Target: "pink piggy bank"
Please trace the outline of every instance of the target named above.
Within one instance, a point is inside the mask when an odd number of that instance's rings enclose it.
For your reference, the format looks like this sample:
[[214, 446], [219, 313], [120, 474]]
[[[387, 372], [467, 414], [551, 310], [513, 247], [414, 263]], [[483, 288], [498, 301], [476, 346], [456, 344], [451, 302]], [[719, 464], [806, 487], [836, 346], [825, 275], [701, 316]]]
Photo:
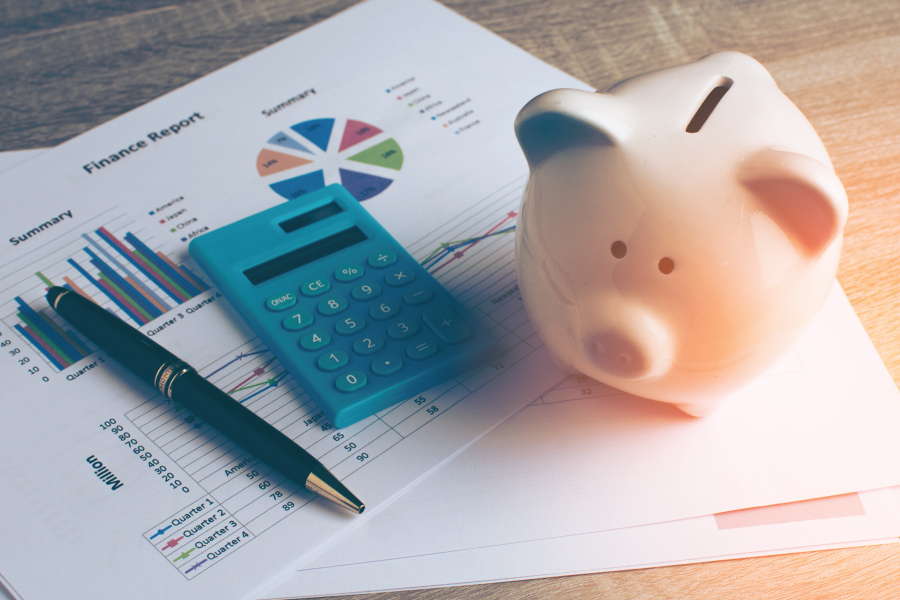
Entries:
[[519, 112], [514, 129], [532, 172], [521, 205], [516, 237], [517, 271], [525, 306], [535, 328], [559, 364], [631, 394], [673, 404], [693, 416], [707, 415], [732, 391], [745, 384], [785, 353], [826, 298], [836, 273], [848, 207], [844, 190], [814, 129], [758, 62], [743, 54], [724, 51], [688, 64], [629, 78], [600, 93], [571, 90], [552, 90], [533, 99]]

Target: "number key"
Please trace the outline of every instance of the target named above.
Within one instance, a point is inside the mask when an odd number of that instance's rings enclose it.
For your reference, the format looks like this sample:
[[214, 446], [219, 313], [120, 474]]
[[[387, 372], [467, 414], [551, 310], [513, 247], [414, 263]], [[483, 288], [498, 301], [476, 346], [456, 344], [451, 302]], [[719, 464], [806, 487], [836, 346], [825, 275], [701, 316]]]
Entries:
[[384, 340], [378, 336], [373, 335], [360, 338], [353, 343], [353, 349], [355, 353], [362, 355], [369, 355], [377, 352], [384, 348]]
[[340, 368], [348, 364], [349, 360], [349, 355], [341, 350], [337, 349], [329, 353], [321, 355], [317, 360], [317, 364], [320, 369], [327, 371], [332, 371]]
[[342, 297], [338, 296], [336, 297], [332, 297], [321, 301], [318, 305], [318, 312], [323, 315], [333, 315], [345, 310], [348, 306], [348, 301]]
[[313, 315], [309, 312], [305, 310], [298, 310], [287, 316], [282, 321], [282, 326], [289, 331], [299, 331], [310, 325], [313, 321]]
[[367, 283], [359, 285], [352, 290], [351, 295], [355, 300], [362, 301], [373, 299], [381, 294], [382, 290], [381, 286], [377, 283]]
[[359, 371], [353, 371], [342, 375], [336, 380], [335, 387], [342, 392], [349, 393], [357, 390], [365, 386], [367, 382], [367, 378], [365, 374]]
[[394, 323], [389, 327], [387, 332], [389, 337], [396, 340], [406, 339], [416, 334], [419, 329], [417, 323], [414, 321], [399, 321]]
[[305, 335], [300, 339], [299, 344], [304, 350], [313, 351], [318, 349], [330, 343], [331, 337], [329, 333], [321, 330], [315, 330]]
[[363, 318], [356, 316], [350, 316], [343, 320], [339, 321], [335, 324], [335, 330], [338, 334], [345, 335], [350, 335], [362, 330], [365, 326], [365, 321]]
[[390, 301], [385, 301], [375, 305], [372, 305], [369, 311], [369, 315], [376, 320], [386, 320], [398, 314], [400, 310], [400, 307], [398, 303]]

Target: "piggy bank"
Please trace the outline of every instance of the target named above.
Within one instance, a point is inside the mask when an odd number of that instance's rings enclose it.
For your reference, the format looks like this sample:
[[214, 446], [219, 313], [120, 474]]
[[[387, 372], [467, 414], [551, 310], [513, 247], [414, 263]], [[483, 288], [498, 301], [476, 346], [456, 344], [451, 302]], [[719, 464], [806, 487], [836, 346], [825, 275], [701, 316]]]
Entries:
[[601, 93], [565, 89], [547, 92], [531, 100], [518, 114], [514, 129], [531, 170], [516, 230], [517, 271], [525, 308], [540, 337], [560, 366], [640, 397], [674, 404], [689, 415], [702, 416], [785, 354], [823, 303], [835, 277], [848, 208], [846, 194], [813, 127], [779, 88], [762, 65], [746, 55], [723, 51], [697, 61], [623, 80]]

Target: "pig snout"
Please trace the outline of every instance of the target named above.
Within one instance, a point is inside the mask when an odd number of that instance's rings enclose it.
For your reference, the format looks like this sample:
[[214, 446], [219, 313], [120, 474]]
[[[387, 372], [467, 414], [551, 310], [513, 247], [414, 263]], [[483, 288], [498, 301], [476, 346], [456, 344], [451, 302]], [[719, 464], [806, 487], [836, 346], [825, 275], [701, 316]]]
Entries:
[[650, 313], [637, 307], [620, 307], [606, 316], [610, 319], [605, 327], [597, 327], [585, 337], [585, 351], [587, 360], [597, 369], [610, 377], [626, 381], [642, 380], [662, 375], [668, 371], [672, 362], [672, 343], [671, 336], [666, 327]]

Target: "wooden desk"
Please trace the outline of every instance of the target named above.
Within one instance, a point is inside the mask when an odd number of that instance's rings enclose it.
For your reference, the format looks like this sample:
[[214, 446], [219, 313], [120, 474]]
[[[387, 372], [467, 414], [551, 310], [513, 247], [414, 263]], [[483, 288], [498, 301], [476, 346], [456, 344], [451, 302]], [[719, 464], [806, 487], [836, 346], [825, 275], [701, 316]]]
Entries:
[[[788, 96], [802, 109], [823, 138], [851, 200], [839, 279], [896, 383], [900, 381], [900, 343], [896, 321], [900, 303], [900, 12], [895, 0], [651, 0], [637, 1], [609, 0], [446, 0], [449, 6], [540, 58], [599, 88], [632, 74], [693, 60], [707, 53], [727, 49], [746, 52], [765, 64]], [[353, 0], [194, 0], [85, 1], [75, 8], [67, 0], [0, 1], [0, 151], [52, 146], [348, 7]], [[573, 577], [447, 589], [371, 595], [366, 599], [567, 598], [671, 598], [688, 599], [761, 598], [900, 598], [900, 546], [892, 545]]]

